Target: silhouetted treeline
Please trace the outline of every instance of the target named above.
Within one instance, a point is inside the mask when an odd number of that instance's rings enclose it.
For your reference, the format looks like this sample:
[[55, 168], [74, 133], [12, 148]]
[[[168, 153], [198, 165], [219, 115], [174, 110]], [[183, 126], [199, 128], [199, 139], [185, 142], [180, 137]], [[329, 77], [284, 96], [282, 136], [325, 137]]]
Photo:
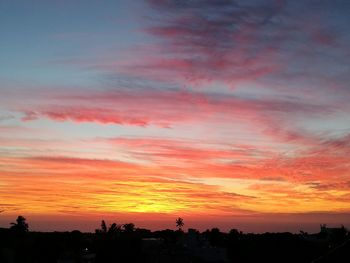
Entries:
[[302, 231], [298, 234], [284, 233], [266, 233], [262, 234], [244, 233], [234, 229], [225, 234], [216, 228], [202, 232], [192, 229], [186, 232], [182, 230], [184, 224], [182, 219], [176, 222], [177, 230], [170, 230], [152, 231], [135, 227], [133, 223], [121, 224], [113, 223], [109, 225], [104, 221], [94, 233], [83, 233], [77, 230], [70, 232], [31, 232], [24, 217], [18, 217], [16, 222], [12, 224], [10, 228], [0, 228], [0, 263], [103, 263], [126, 262], [247, 262], [299, 262], [303, 263], [340, 262], [350, 262], [350, 252], [349, 233], [344, 227], [332, 228], [322, 225], [319, 233], [309, 234]]

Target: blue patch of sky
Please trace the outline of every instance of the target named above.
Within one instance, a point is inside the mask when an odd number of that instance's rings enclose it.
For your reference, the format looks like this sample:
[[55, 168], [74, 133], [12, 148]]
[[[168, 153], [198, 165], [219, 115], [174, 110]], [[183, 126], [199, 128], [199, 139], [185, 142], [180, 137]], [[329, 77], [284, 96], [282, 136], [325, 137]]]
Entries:
[[[142, 2], [137, 4], [126, 0], [118, 1], [104, 1], [102, 5], [100, 1], [5, 1], [0, 2], [0, 30], [1, 34], [0, 49], [0, 78], [15, 81], [19, 79], [33, 83], [50, 84], [94, 84], [99, 72], [85, 69], [81, 66], [74, 65], [74, 61], [79, 61], [83, 59], [93, 59], [110, 56], [140, 42], [146, 43], [149, 37], [139, 32], [142, 6]], [[63, 61], [73, 61], [71, 66]]]

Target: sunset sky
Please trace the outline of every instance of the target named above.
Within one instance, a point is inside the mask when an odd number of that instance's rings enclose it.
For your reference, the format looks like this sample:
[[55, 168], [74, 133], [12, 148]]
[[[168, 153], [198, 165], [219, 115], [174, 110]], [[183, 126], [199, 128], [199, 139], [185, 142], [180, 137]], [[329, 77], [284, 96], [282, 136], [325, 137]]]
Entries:
[[192, 227], [202, 230], [216, 226], [223, 230], [238, 228], [245, 231], [281, 231], [318, 230], [320, 223], [350, 225], [350, 0], [333, 0], [288, 1], [278, 0], [255, 1], [213, 0], [0, 0], [0, 212], [0, 227], [6, 227], [19, 215], [25, 216], [33, 230], [77, 230], [92, 231], [99, 226], [100, 219], [120, 223], [134, 222], [138, 226], [152, 229], [175, 228], [175, 218], [184, 217], [185, 228]]

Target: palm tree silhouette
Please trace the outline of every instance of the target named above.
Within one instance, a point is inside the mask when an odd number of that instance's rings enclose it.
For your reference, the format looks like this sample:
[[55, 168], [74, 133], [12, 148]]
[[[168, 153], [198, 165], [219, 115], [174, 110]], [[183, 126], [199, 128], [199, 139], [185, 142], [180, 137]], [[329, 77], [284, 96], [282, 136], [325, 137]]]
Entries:
[[135, 225], [132, 223], [126, 223], [128, 224], [124, 224], [123, 227], [125, 232], [129, 233], [134, 232], [135, 228]]
[[106, 222], [103, 220], [102, 219], [101, 225], [101, 229], [96, 229], [95, 232], [98, 233], [107, 234], [111, 235], [117, 233], [121, 231], [121, 225], [117, 225], [116, 223], [112, 223], [108, 228]]
[[101, 232], [103, 233], [107, 233], [107, 226], [104, 220], [102, 220], [101, 225]]
[[23, 232], [28, 232], [29, 228], [28, 223], [26, 223], [26, 218], [25, 218], [22, 216], [18, 216], [16, 220], [16, 223], [12, 222], [11, 225], [12, 225], [10, 229], [20, 232], [25, 233]]
[[112, 223], [109, 228], [108, 230], [108, 234], [113, 234], [119, 232], [120, 232], [121, 228], [122, 227], [116, 224], [117, 223]]
[[176, 227], [179, 228], [179, 231], [182, 231], [182, 227], [184, 226], [184, 220], [180, 217], [176, 219]]

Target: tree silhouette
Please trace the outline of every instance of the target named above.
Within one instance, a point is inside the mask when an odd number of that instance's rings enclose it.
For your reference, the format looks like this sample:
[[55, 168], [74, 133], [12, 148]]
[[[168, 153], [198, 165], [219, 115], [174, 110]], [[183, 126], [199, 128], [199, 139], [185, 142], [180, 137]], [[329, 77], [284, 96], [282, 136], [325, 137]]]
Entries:
[[129, 233], [134, 232], [135, 228], [135, 225], [132, 223], [126, 223], [128, 224], [124, 224], [123, 227], [125, 232]]
[[119, 226], [115, 223], [112, 223], [109, 228], [108, 230], [108, 234], [113, 234], [119, 232], [121, 230], [121, 226]]
[[106, 224], [104, 220], [102, 220], [101, 225], [101, 230], [103, 233], [107, 233], [107, 228]]
[[184, 220], [180, 217], [176, 219], [176, 227], [179, 228], [179, 231], [182, 231], [182, 227], [184, 226]]
[[28, 232], [29, 228], [28, 223], [26, 223], [26, 218], [25, 218], [22, 216], [18, 216], [16, 220], [16, 223], [12, 222], [11, 225], [12, 225], [10, 229], [15, 230], [15, 231], [23, 233]]
[[116, 224], [117, 223], [112, 223], [108, 228], [106, 222], [103, 220], [102, 219], [101, 225], [101, 229], [96, 229], [95, 232], [101, 234], [106, 234], [111, 235], [121, 231], [121, 226]]

